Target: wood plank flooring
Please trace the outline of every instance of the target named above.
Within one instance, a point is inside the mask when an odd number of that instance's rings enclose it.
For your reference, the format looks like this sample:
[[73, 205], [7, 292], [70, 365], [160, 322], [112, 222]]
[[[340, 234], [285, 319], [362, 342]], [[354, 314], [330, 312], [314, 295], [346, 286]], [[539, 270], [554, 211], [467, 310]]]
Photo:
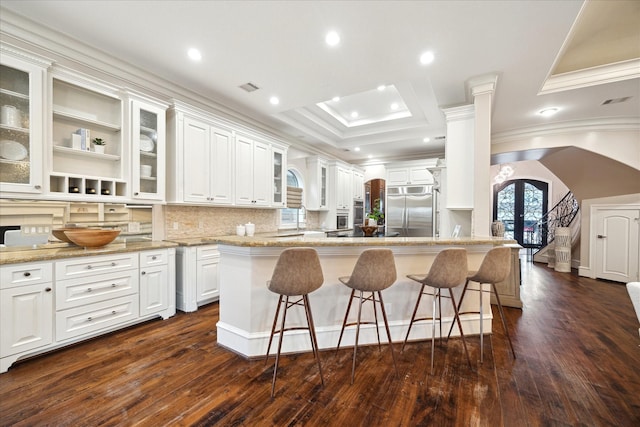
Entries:
[[320, 352], [326, 384], [322, 389], [312, 354], [282, 356], [274, 400], [270, 396], [273, 361], [246, 360], [216, 345], [217, 303], [204, 307], [195, 313], [181, 313], [166, 321], [152, 321], [14, 365], [7, 373], [0, 375], [0, 425], [109, 426], [123, 425], [150, 426], [297, 426], [618, 426], [640, 426], [640, 340], [637, 320], [624, 285], [582, 278], [575, 274], [557, 273], [543, 265], [523, 264], [522, 310], [505, 308], [517, 356], [514, 361], [495, 310], [493, 346], [485, 339], [485, 363], [479, 364], [479, 337], [467, 339], [474, 366], [469, 370], [459, 337], [436, 349], [434, 376], [429, 375], [430, 342], [410, 343], [401, 355], [399, 343], [395, 345], [399, 374], [396, 378], [388, 348], [367, 347], [359, 349], [354, 386], [350, 384], [352, 348]]

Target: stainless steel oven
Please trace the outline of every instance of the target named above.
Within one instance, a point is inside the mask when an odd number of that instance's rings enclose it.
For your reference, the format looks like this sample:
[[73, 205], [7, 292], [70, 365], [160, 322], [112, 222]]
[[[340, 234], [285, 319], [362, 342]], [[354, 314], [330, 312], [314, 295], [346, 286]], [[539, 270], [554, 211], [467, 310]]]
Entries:
[[345, 229], [349, 228], [349, 220], [348, 222], [349, 217], [348, 213], [338, 213], [337, 215], [336, 228], [339, 229]]

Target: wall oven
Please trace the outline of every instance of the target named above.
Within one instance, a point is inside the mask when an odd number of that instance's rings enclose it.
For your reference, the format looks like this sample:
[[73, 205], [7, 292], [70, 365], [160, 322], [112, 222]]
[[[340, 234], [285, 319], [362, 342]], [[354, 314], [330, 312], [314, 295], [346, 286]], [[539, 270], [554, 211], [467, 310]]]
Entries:
[[336, 228], [339, 229], [348, 229], [349, 227], [349, 223], [348, 221], [349, 217], [348, 213], [338, 213], [337, 215]]

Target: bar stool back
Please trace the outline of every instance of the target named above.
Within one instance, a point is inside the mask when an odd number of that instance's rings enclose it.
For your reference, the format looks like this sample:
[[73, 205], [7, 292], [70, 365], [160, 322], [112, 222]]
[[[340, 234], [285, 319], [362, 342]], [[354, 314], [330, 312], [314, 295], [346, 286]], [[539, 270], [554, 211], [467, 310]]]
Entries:
[[[435, 321], [438, 320], [440, 325], [440, 340], [442, 337], [441, 297], [450, 298], [454, 311], [455, 320], [458, 324], [461, 331], [463, 345], [470, 368], [471, 364], [464, 335], [462, 331], [461, 323], [458, 311], [454, 298], [452, 288], [460, 286], [464, 283], [467, 273], [467, 251], [463, 248], [451, 248], [442, 250], [435, 258], [431, 266], [427, 275], [407, 275], [407, 277], [423, 285], [422, 286], [412, 316], [402, 348], [406, 345], [413, 323], [418, 321], [427, 320], [431, 320], [432, 325], [431, 342], [431, 374], [433, 374], [434, 366], [435, 336]], [[421, 299], [424, 294], [432, 295], [432, 315], [428, 317], [416, 318]], [[443, 288], [449, 288], [449, 297], [440, 294]], [[432, 292], [425, 292], [426, 286], [434, 288]], [[438, 307], [436, 311], [436, 300], [438, 303]]]
[[[338, 278], [341, 282], [352, 289], [344, 319], [336, 351], [339, 350], [345, 327], [356, 325], [356, 332], [352, 366], [351, 384], [353, 384], [359, 335], [361, 324], [375, 324], [379, 348], [380, 344], [376, 303], [380, 305], [395, 371], [397, 376], [397, 367], [387, 318], [382, 297], [381, 291], [391, 286], [396, 280], [396, 270], [393, 252], [388, 249], [367, 249], [360, 254], [351, 276]], [[367, 301], [372, 302], [375, 321], [361, 322], [362, 303]], [[359, 297], [359, 304], [357, 322], [353, 323], [347, 323], [348, 316], [350, 311], [352, 302], [355, 297]], [[355, 296], [355, 291], [359, 291], [359, 295]], [[364, 292], [371, 293], [365, 297]]]
[[[509, 334], [504, 313], [496, 287], [496, 283], [500, 283], [508, 277], [511, 267], [511, 248], [505, 247], [495, 247], [488, 251], [483, 260], [477, 272], [468, 272], [468, 276], [458, 304], [458, 309], [460, 309], [465, 295], [467, 291], [475, 291], [480, 293], [480, 297], [479, 312], [461, 312], [460, 314], [476, 313], [480, 315], [480, 340], [481, 354], [480, 363], [483, 363], [483, 350], [484, 346], [483, 337], [483, 292], [494, 293], [505, 333], [507, 337], [514, 359], [516, 358], [515, 352]], [[469, 283], [473, 281], [479, 284], [477, 289], [469, 287]], [[491, 289], [485, 291], [482, 284], [491, 284]], [[452, 323], [449, 333], [449, 337], [453, 328], [453, 323]]]
[[[312, 248], [288, 248], [281, 253], [276, 264], [271, 279], [266, 283], [269, 290], [280, 295], [271, 331], [265, 359], [265, 363], [268, 358], [274, 334], [280, 334], [275, 363], [272, 384], [271, 397], [274, 396], [275, 385], [280, 354], [285, 330], [308, 330], [310, 336], [313, 353], [317, 361], [321, 382], [324, 387], [321, 365], [319, 358], [317, 341], [308, 295], [320, 287], [324, 280], [322, 270], [316, 250]], [[285, 328], [287, 310], [295, 306], [303, 306], [308, 326], [300, 326]], [[277, 322], [282, 305], [284, 309], [280, 329], [276, 330]], [[294, 297], [292, 302], [289, 297]]]

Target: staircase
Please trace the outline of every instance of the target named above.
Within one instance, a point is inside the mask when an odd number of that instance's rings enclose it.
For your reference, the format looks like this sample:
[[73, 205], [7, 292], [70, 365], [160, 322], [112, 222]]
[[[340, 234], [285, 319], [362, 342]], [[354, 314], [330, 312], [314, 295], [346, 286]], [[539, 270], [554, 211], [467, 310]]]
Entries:
[[580, 217], [579, 204], [570, 190], [563, 198], [536, 223], [534, 229], [541, 232], [533, 234], [537, 240], [531, 243], [531, 246], [538, 249], [533, 256], [533, 262], [547, 262], [547, 252], [551, 243], [555, 240], [555, 231], [557, 227], [570, 227], [572, 245], [576, 242], [580, 234]]

